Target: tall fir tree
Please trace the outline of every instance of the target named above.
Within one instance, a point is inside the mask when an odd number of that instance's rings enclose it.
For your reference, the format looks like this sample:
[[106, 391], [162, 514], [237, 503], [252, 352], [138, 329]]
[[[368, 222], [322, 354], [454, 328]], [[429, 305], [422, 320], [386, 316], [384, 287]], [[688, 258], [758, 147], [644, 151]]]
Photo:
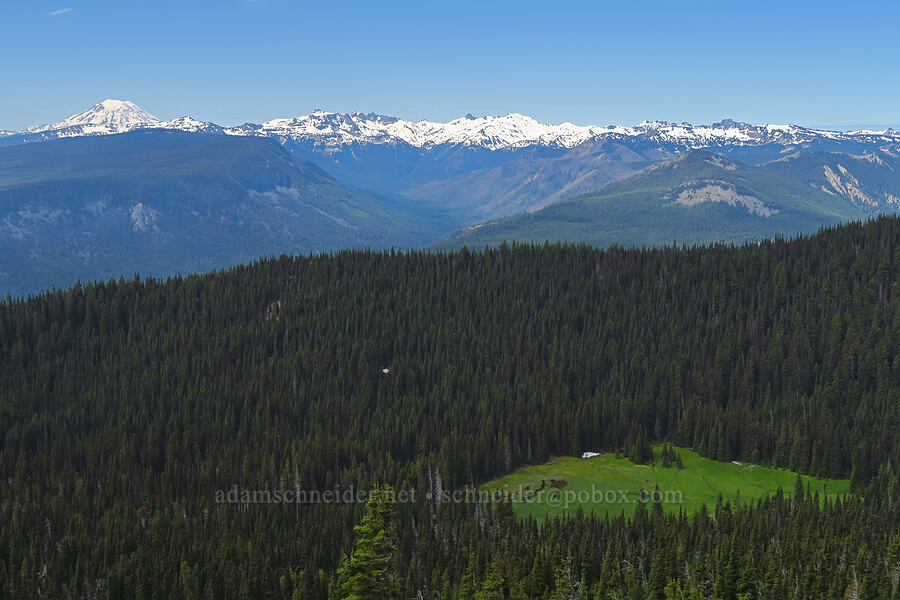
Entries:
[[389, 484], [376, 484], [370, 492], [367, 503], [366, 512], [361, 524], [354, 528], [357, 537], [355, 549], [349, 556], [345, 557], [338, 570], [338, 580], [339, 596], [342, 600], [390, 600], [396, 598], [398, 591], [398, 578], [396, 570], [395, 555], [397, 544], [397, 535], [394, 523], [394, 507], [395, 499], [393, 489]]

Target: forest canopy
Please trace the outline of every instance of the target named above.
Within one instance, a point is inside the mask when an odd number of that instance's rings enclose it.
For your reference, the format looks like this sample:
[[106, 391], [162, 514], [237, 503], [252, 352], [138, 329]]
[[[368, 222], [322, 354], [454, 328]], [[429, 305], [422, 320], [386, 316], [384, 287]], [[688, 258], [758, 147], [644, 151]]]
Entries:
[[900, 557], [897, 529], [900, 393], [900, 219], [881, 218], [824, 230], [813, 236], [747, 245], [602, 250], [584, 245], [518, 245], [445, 253], [348, 251], [325, 255], [274, 258], [203, 276], [89, 283], [0, 306], [0, 598], [339, 598], [338, 567], [353, 548], [355, 525], [366, 511], [363, 503], [245, 506], [216, 503], [215, 492], [232, 488], [366, 489], [377, 482], [420, 491], [477, 485], [519, 466], [591, 450], [631, 452], [663, 440], [720, 461], [745, 460], [817, 476], [850, 477], [856, 498], [824, 505], [803, 491], [696, 515], [662, 515], [649, 508], [630, 521], [583, 516], [543, 525], [515, 520], [509, 506], [398, 504], [394, 513], [398, 597], [454, 598], [487, 597], [666, 597], [681, 588], [708, 597], [841, 598], [851, 585], [863, 597], [895, 598]]

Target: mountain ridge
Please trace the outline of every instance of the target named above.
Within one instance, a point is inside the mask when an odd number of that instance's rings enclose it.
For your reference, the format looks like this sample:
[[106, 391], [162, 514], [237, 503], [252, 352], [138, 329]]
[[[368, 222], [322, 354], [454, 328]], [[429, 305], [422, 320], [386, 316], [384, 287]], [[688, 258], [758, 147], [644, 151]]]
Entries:
[[476, 146], [493, 150], [518, 149], [536, 146], [571, 148], [590, 140], [644, 140], [670, 144], [682, 149], [723, 146], [748, 146], [775, 144], [787, 146], [808, 143], [816, 140], [845, 141], [857, 140], [871, 143], [900, 141], [900, 133], [889, 128], [882, 131], [863, 130], [844, 132], [789, 125], [766, 124], [758, 125], [727, 119], [708, 125], [659, 121], [643, 121], [634, 126], [611, 125], [577, 125], [567, 122], [556, 125], [542, 123], [531, 117], [517, 113], [500, 116], [475, 117], [470, 114], [444, 123], [426, 120], [410, 121], [395, 117], [363, 112], [340, 113], [318, 110], [306, 115], [268, 120], [259, 124], [247, 123], [236, 126], [225, 126], [185, 116], [163, 121], [131, 102], [107, 99], [83, 112], [52, 124], [32, 127], [12, 134], [29, 142], [85, 135], [109, 135], [145, 128], [154, 128], [268, 137], [294, 141], [312, 140], [327, 146], [344, 146], [350, 144], [405, 144], [417, 148], [428, 149], [445, 146]]
[[298, 160], [273, 140], [262, 138], [198, 135], [175, 131], [137, 130], [119, 135], [67, 138], [44, 143], [0, 148], [0, 292], [18, 295], [85, 281], [121, 276], [204, 272], [283, 253], [320, 253], [342, 248], [382, 248], [418, 246], [430, 240], [443, 225], [434, 217], [421, 214], [397, 201], [346, 186], [314, 164]]
[[[583, 128], [545, 125], [517, 113], [503, 117], [464, 117], [446, 124], [414, 123], [373, 113], [340, 114], [318, 111], [306, 116], [227, 128], [186, 116], [164, 122], [131, 102], [108, 100], [60, 122], [0, 139], [0, 197], [7, 202], [0, 214], [0, 242], [8, 259], [0, 262], [0, 288], [20, 291], [136, 271], [161, 273], [202, 271], [279, 252], [325, 252], [351, 247], [449, 247], [491, 245], [505, 239], [583, 241], [603, 246], [613, 244], [651, 246], [678, 240], [693, 243], [727, 240], [737, 243], [813, 231], [824, 225], [900, 211], [900, 147], [894, 131], [849, 133], [827, 132], [794, 126], [754, 125], [727, 120], [704, 126], [646, 121], [634, 127]], [[185, 148], [161, 153], [166, 138], [178, 138]], [[114, 144], [122, 155], [102, 148]], [[579, 136], [595, 134], [574, 146]], [[302, 165], [299, 175], [289, 161]]]
[[547, 241], [583, 242], [596, 245], [653, 246], [666, 241], [693, 244], [720, 242], [743, 243], [783, 235], [815, 232], [818, 228], [879, 213], [862, 207], [846, 195], [811, 184], [814, 178], [810, 174], [825, 170], [820, 162], [798, 174], [771, 165], [749, 165], [726, 158], [707, 150], [701, 149], [684, 153], [673, 159], [654, 163], [628, 177], [611, 183], [597, 191], [556, 202], [538, 210], [500, 218], [463, 229], [432, 244], [433, 249], [474, 248], [497, 245], [504, 241], [539, 243]]

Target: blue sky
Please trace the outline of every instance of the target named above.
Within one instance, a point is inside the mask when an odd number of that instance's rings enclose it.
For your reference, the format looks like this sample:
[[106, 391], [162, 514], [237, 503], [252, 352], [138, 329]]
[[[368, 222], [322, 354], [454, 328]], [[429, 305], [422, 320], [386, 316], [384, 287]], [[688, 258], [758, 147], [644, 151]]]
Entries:
[[314, 109], [371, 111], [413, 119], [448, 120], [469, 112], [479, 115], [520, 112], [550, 123], [631, 124], [647, 119], [708, 123], [730, 117], [738, 120], [838, 127], [900, 124], [900, 8], [891, 3], [765, 2], [564, 2], [369, 2], [261, 0], [170, 1], [4, 0], [0, 7], [0, 129], [14, 129], [57, 120], [107, 98], [131, 100], [162, 118], [188, 115], [226, 125], [309, 113]]

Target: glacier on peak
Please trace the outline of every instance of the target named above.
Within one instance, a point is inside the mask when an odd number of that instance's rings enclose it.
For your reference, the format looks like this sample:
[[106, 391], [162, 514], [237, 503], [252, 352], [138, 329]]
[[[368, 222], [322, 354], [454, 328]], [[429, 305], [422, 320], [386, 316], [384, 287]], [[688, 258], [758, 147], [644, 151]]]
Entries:
[[158, 118], [131, 102], [107, 99], [83, 112], [69, 117], [61, 122], [31, 128], [25, 131], [31, 133], [36, 133], [74, 128], [83, 128], [85, 134], [100, 133], [118, 133], [138, 128], [159, 126], [160, 122]]

